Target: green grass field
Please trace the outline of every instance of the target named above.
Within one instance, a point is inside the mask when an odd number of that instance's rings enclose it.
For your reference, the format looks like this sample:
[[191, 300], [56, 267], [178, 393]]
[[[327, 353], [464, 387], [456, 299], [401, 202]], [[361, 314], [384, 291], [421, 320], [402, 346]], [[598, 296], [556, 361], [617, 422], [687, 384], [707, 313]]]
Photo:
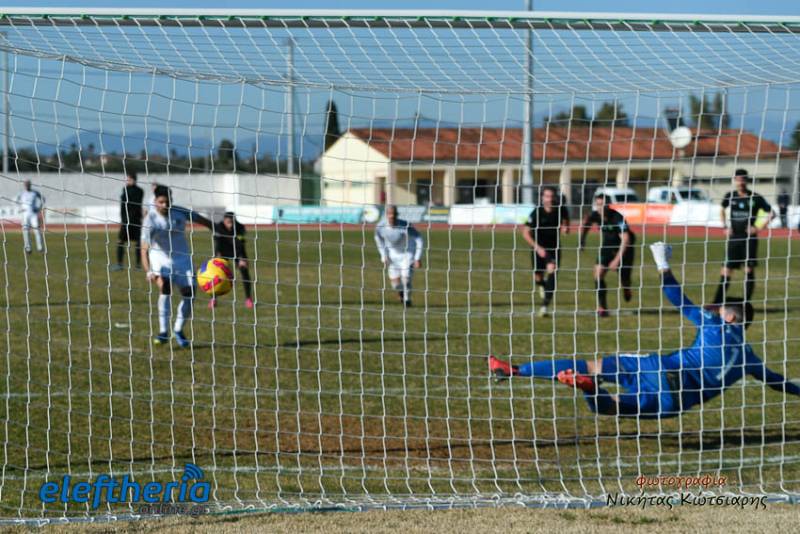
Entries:
[[[42, 506], [37, 495], [42, 482], [70, 473], [77, 479], [134, 473], [142, 480], [170, 481], [190, 460], [203, 468], [213, 487], [213, 500], [235, 507], [327, 503], [391, 502], [395, 499], [439, 499], [559, 495], [600, 500], [608, 492], [637, 491], [636, 475], [721, 474], [729, 477], [725, 492], [800, 492], [800, 403], [748, 378], [711, 403], [672, 420], [646, 421], [593, 416], [582, 398], [562, 385], [525, 379], [496, 384], [487, 377], [486, 354], [511, 355], [513, 361], [626, 352], [670, 351], [693, 339], [693, 329], [662, 298], [650, 256], [638, 248], [634, 299], [609, 318], [596, 319], [591, 272], [595, 249], [577, 255], [575, 235], [567, 237], [553, 318], [535, 318], [538, 302], [532, 290], [529, 253], [519, 235], [507, 231], [433, 230], [426, 233], [428, 252], [414, 282], [414, 308], [404, 312], [387, 289], [371, 230], [290, 228], [257, 232], [249, 241], [250, 256], [257, 258], [256, 310], [246, 310], [238, 288], [212, 313], [200, 295], [190, 327], [193, 349], [154, 346], [156, 293], [140, 271], [107, 272], [117, 230], [48, 232], [48, 255], [23, 255], [20, 233], [3, 233], [0, 327], [5, 333], [0, 359], [1, 516], [63, 515], [64, 508]], [[797, 243], [778, 238], [763, 242], [756, 295], [757, 320], [747, 338], [771, 368], [800, 378], [800, 256]], [[691, 298], [710, 300], [716, 286], [723, 243], [673, 238], [675, 271]], [[196, 263], [210, 253], [210, 235], [200, 230], [194, 236]], [[611, 275], [610, 305], [617, 310], [617, 278]], [[731, 291], [742, 292], [740, 272]]]

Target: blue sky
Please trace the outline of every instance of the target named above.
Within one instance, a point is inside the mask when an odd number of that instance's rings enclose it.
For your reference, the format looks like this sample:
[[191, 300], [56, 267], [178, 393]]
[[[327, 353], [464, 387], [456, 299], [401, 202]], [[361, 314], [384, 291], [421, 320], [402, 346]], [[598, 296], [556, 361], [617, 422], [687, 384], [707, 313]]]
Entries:
[[[223, 138], [235, 139], [243, 151], [260, 144], [259, 151], [286, 152], [286, 113], [283, 88], [271, 87], [241, 97], [237, 84], [205, 84], [198, 99], [202, 105], [186, 105], [180, 96], [193, 94], [193, 85], [178, 81], [177, 100], [162, 95], [177, 94], [170, 80], [163, 76], [155, 92], [158, 96], [149, 102], [142, 96], [150, 93], [149, 77], [134, 77], [133, 97], [124, 101], [129, 81], [125, 74], [115, 73], [104, 81], [104, 71], [68, 65], [61, 73], [59, 63], [23, 58], [16, 65], [12, 90], [12, 125], [17, 148], [35, 145], [43, 152], [51, 153], [57, 144], [66, 148], [77, 139], [82, 145], [103, 143], [94, 132], [103, 131], [111, 152], [118, 149], [124, 141], [126, 151], [137, 152], [149, 142], [157, 152], [164, 153], [165, 139], [170, 138], [169, 146], [185, 153], [190, 145], [195, 153], [209, 150]], [[510, 127], [520, 126], [521, 103], [517, 97], [493, 97], [493, 101], [449, 102], [433, 97], [418, 98], [405, 95], [352, 95], [341, 93], [333, 95], [339, 106], [342, 126], [363, 127], [371, 122], [379, 126], [413, 124], [415, 114], [445, 124], [482, 122]], [[800, 1], [778, 0], [731, 0], [651, 2], [640, 0], [535, 0], [535, 10], [683, 13], [772, 15], [800, 16]], [[787, 139], [790, 127], [800, 118], [800, 88], [793, 86], [788, 94], [778, 93], [767, 99], [761, 90], [731, 95], [730, 106], [734, 128], [741, 124], [772, 139]], [[486, 0], [388, 1], [341, 0], [334, 2], [299, 0], [288, 2], [233, 0], [226, 3], [228, 8], [267, 9], [400, 9], [483, 10], [487, 5]], [[326, 90], [305, 91], [300, 87], [296, 103], [297, 131], [305, 134], [301, 145], [305, 158], [317, 155], [321, 139], [325, 102], [332, 94]], [[102, 7], [123, 9], [127, 7], [218, 8], [222, 3], [202, 0], [173, 0], [126, 2], [87, 0], [75, 2], [0, 0], [5, 6], [34, 7]], [[657, 123], [660, 110], [674, 102], [649, 98], [636, 102], [628, 97], [623, 103], [629, 113], [636, 107], [642, 125]], [[549, 107], [534, 105], [538, 124], [544, 115], [570, 108], [568, 95]], [[525, 0], [496, 0], [491, 3], [493, 10], [521, 10]], [[241, 119], [236, 113], [239, 102], [249, 105]], [[127, 104], [124, 115], [114, 112]], [[787, 98], [790, 113], [783, 114]], [[601, 97], [588, 105], [599, 105]], [[59, 104], [53, 104], [57, 90]]]

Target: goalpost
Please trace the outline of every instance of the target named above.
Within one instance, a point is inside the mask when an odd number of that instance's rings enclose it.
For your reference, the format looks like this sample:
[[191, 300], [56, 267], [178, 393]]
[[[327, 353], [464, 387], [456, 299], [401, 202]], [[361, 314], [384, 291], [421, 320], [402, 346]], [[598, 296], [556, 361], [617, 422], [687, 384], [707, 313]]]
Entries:
[[[136, 517], [189, 511], [158, 508], [97, 480], [150, 484], [199, 513], [222, 511], [503, 505], [588, 506], [638, 495], [754, 497], [794, 502], [800, 492], [799, 402], [749, 377], [681, 417], [656, 420], [595, 416], [580, 394], [555, 382], [521, 379], [495, 383], [486, 368], [488, 354], [509, 357], [512, 363], [673, 351], [692, 342], [694, 330], [665, 300], [646, 245], [663, 239], [674, 245], [673, 269], [692, 301], [709, 305], [726, 255], [719, 205], [737, 168], [749, 171], [751, 186], [776, 208], [788, 194], [787, 230], [779, 217], [760, 233], [753, 302], [758, 313], [746, 340], [771, 369], [800, 378], [800, 361], [793, 347], [800, 338], [800, 262], [796, 246], [800, 104], [800, 18], [557, 13], [111, 10], [1, 10], [0, 47], [6, 59], [4, 98], [8, 168], [0, 176], [3, 341], [0, 345], [0, 517], [3, 521]], [[132, 170], [149, 200], [151, 183], [171, 186], [174, 202], [217, 220], [231, 209], [245, 226], [255, 308], [245, 307], [241, 279], [213, 310], [199, 294], [186, 333], [193, 346], [156, 345], [158, 291], [135, 266], [135, 247], [123, 247], [121, 269], [116, 271], [120, 192]], [[576, 231], [601, 186], [637, 234], [631, 302], [626, 302], [615, 271], [607, 275], [609, 317], [598, 317], [593, 270], [600, 239], [593, 233], [582, 251]], [[546, 186], [554, 187], [571, 212], [572, 232], [562, 235], [555, 298], [543, 316], [528, 245], [518, 231]], [[372, 237], [385, 204], [395, 204], [425, 239], [423, 263], [413, 278], [413, 308], [396, 303]], [[24, 253], [18, 196], [26, 179], [44, 198], [44, 252]], [[194, 268], [213, 254], [213, 234], [198, 226], [187, 226]], [[531, 105], [531, 184], [524, 179], [526, 106]], [[744, 274], [733, 271], [730, 294], [745, 294]]]

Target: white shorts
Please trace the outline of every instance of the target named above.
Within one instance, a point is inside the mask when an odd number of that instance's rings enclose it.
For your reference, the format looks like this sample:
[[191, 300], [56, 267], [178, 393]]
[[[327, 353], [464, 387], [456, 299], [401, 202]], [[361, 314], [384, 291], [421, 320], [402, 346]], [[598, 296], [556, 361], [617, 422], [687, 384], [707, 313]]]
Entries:
[[176, 254], [172, 257], [163, 251], [155, 249], [149, 249], [150, 272], [169, 280], [174, 284], [180, 287], [188, 287], [193, 286], [194, 273], [191, 256], [182, 254]]
[[27, 229], [31, 228], [38, 229], [39, 227], [39, 213], [23, 213], [21, 216], [21, 223], [23, 229]]
[[414, 262], [412, 254], [408, 253], [398, 255], [390, 255], [388, 265], [388, 275], [390, 279], [404, 278], [411, 279], [413, 272], [413, 264]]

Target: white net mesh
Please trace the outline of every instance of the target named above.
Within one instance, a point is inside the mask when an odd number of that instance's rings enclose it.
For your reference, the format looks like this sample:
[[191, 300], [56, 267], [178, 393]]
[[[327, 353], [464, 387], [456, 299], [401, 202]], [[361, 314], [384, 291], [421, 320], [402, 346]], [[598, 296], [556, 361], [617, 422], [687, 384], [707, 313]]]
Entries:
[[[673, 269], [694, 302], [710, 304], [726, 251], [719, 206], [736, 168], [746, 168], [777, 213], [782, 192], [789, 194], [786, 224], [797, 226], [797, 122], [800, 118], [798, 21], [648, 20], [644, 17], [572, 19], [562, 16], [303, 14], [40, 14], [7, 12], [1, 19], [0, 48], [8, 59], [9, 170], [0, 176], [5, 341], [2, 351], [0, 514], [7, 519], [151, 514], [142, 500], [101, 497], [96, 506], [61, 489], [102, 477], [179, 485], [186, 478], [209, 482], [208, 510], [298, 507], [456, 506], [481, 504], [586, 505], [624, 494], [677, 492], [674, 476], [725, 478], [724, 485], [688, 489], [792, 499], [800, 488], [797, 400], [750, 376], [677, 418], [595, 416], [581, 395], [553, 380], [516, 379], [495, 384], [486, 365], [490, 353], [515, 363], [589, 360], [616, 353], [668, 353], [691, 344], [695, 333], [661, 294], [660, 280], [643, 245], [665, 239], [675, 246]], [[123, 246], [117, 271], [120, 190], [129, 171], [137, 171], [148, 209], [151, 183], [169, 185], [178, 204], [218, 221], [230, 209], [244, 224], [254, 307], [247, 306], [243, 272], [213, 310], [200, 295], [184, 331], [193, 346], [157, 345], [159, 292], [136, 267], [136, 248]], [[788, 377], [800, 375], [800, 364], [791, 349], [800, 326], [797, 252], [788, 229], [762, 230], [752, 300], [758, 312], [746, 339], [768, 367]], [[577, 229], [601, 186], [637, 233], [629, 302], [614, 271], [607, 276], [609, 318], [598, 317], [593, 271], [600, 241], [593, 233], [580, 253]], [[554, 299], [541, 318], [542, 297], [532, 279], [530, 246], [518, 229], [534, 206], [519, 203], [527, 186], [538, 196], [544, 185], [556, 186], [570, 213], [572, 233], [563, 236]], [[395, 203], [420, 232], [425, 252], [409, 289], [414, 307], [401, 307], [373, 242], [374, 224], [384, 203]], [[44, 196], [43, 251], [24, 252], [20, 192], [26, 179]], [[521, 184], [525, 99], [533, 102], [533, 185]], [[213, 234], [198, 225], [187, 226], [194, 268], [213, 254]], [[669, 130], [690, 125], [691, 137], [680, 149], [669, 140]], [[526, 38], [532, 32], [533, 87], [526, 85]], [[738, 296], [749, 291], [742, 273], [734, 272], [729, 292]], [[171, 294], [176, 314], [181, 296], [176, 288]]]

